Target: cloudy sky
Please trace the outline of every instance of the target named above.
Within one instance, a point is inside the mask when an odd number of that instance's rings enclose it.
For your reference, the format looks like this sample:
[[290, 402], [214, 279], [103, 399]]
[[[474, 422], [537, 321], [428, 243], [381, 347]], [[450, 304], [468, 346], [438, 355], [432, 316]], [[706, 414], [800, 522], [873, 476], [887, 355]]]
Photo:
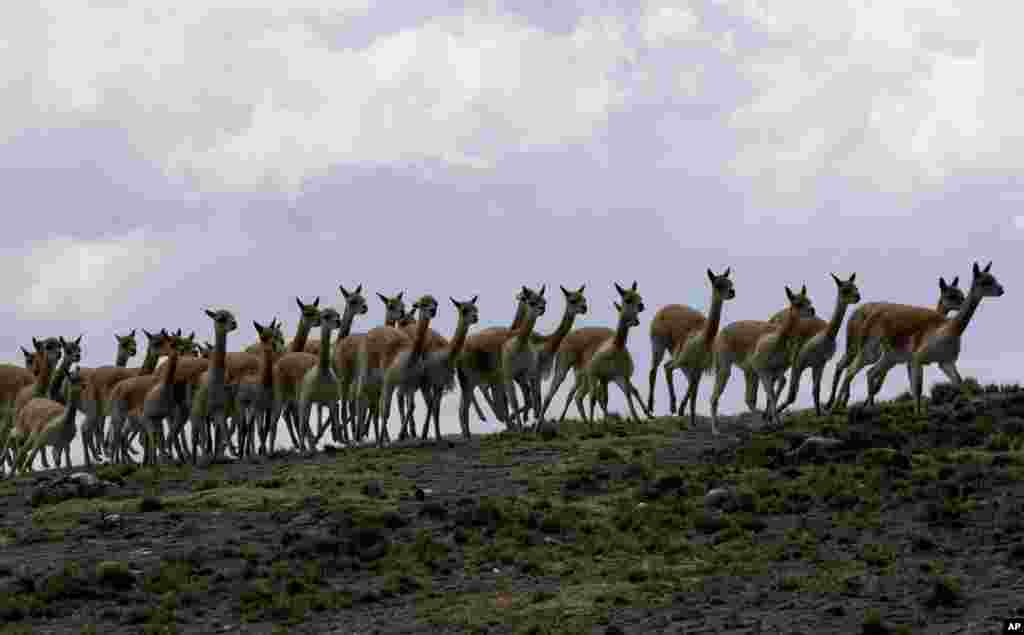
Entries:
[[[519, 284], [586, 285], [592, 312], [580, 324], [614, 324], [613, 283], [637, 281], [649, 310], [630, 340], [643, 386], [649, 366], [648, 322], [658, 306], [680, 302], [705, 311], [711, 295], [704, 270], [732, 267], [738, 297], [726, 305], [724, 320], [764, 319], [785, 304], [784, 285], [806, 284], [821, 315], [832, 311], [836, 290], [828, 274], [857, 272], [863, 298], [933, 305], [939, 275], [969, 284], [972, 260], [991, 261], [1008, 294], [983, 304], [965, 337], [960, 369], [985, 381], [1020, 380], [1024, 340], [1010, 328], [1024, 307], [1018, 279], [1024, 238], [1024, 127], [1018, 10], [963, 0], [797, 3], [784, 0], [486, 3], [315, 0], [299, 3], [226, 0], [215, 10], [206, 2], [25, 1], [0, 7], [0, 72], [4, 115], [0, 120], [0, 171], [5, 227], [0, 234], [0, 288], [6, 296], [0, 350], [12, 362], [31, 336], [85, 334], [86, 365], [112, 363], [115, 331], [183, 327], [210, 336], [204, 307], [230, 307], [244, 325], [229, 345], [237, 349], [255, 339], [250, 320], [296, 322], [295, 296], [338, 302], [338, 284], [382, 292], [480, 298], [481, 326], [508, 323]], [[742, 383], [735, 372], [722, 403], [725, 412], [742, 406]], [[445, 334], [454, 328], [454, 311], [446, 301], [434, 326]], [[371, 311], [354, 329], [380, 324], [383, 307], [371, 298]], [[558, 293], [541, 325], [553, 330], [563, 307]], [[897, 371], [887, 385], [887, 395], [906, 389], [905, 375]], [[698, 409], [706, 412], [711, 383], [705, 380]]]

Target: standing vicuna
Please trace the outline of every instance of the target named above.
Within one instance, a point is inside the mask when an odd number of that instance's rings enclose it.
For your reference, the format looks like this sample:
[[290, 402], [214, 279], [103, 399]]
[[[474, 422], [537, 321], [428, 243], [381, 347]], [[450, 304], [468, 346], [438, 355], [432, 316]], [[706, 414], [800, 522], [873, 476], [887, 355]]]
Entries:
[[990, 271], [991, 261], [982, 269], [974, 262], [972, 282], [965, 302], [951, 318], [937, 317], [917, 311], [891, 311], [875, 314], [864, 327], [868, 335], [881, 338], [885, 351], [881, 360], [869, 372], [869, 403], [880, 389], [886, 372], [896, 364], [909, 362], [911, 391], [915, 401], [915, 413], [922, 414], [923, 367], [935, 363], [954, 386], [960, 389], [962, 379], [956, 365], [960, 353], [962, 336], [983, 298], [1004, 296], [1004, 288]]
[[746, 382], [746, 402], [752, 413], [756, 411], [756, 393], [759, 383], [764, 387], [767, 397], [766, 420], [769, 424], [777, 422], [778, 377], [785, 372], [787, 365], [788, 339], [796, 328], [801, 317], [813, 316], [813, 305], [807, 295], [805, 285], [798, 294], [794, 294], [787, 285], [785, 291], [790, 304], [788, 316], [780, 323], [775, 325], [769, 321], [744, 320], [732, 323], [719, 332], [713, 344], [715, 385], [711, 400], [711, 433], [717, 436], [718, 410], [719, 400], [731, 374], [731, 367], [735, 364], [743, 370]]
[[344, 315], [339, 315], [336, 309], [326, 308], [320, 312], [319, 322], [322, 346], [318, 355], [302, 352], [288, 353], [281, 357], [275, 365], [274, 383], [275, 387], [275, 410], [279, 411], [290, 401], [297, 415], [296, 429], [300, 451], [313, 450], [325, 428], [319, 425], [315, 435], [309, 424], [313, 404], [322, 404], [328, 408], [329, 416], [328, 423], [340, 420], [338, 401], [339, 393], [338, 381], [331, 362], [330, 336], [333, 331], [338, 331], [339, 337], [348, 337], [355, 316], [367, 313], [368, 308], [362, 293], [362, 286], [358, 285], [353, 292], [341, 289], [345, 302]]
[[[442, 400], [445, 392], [453, 386], [456, 363], [468, 335], [469, 326], [478, 323], [478, 310], [476, 303], [478, 295], [465, 302], [458, 302], [454, 298], [450, 298], [458, 313], [456, 329], [452, 339], [441, 348], [427, 353], [424, 357], [421, 386], [427, 406], [427, 415], [424, 424], [422, 437], [427, 439], [431, 418], [434, 422], [435, 437], [438, 444], [442, 441], [439, 418]], [[464, 436], [469, 431], [463, 430]]]
[[523, 384], [530, 386], [535, 394], [533, 405], [529, 402], [518, 411], [525, 416], [532, 410], [536, 418], [535, 428], [542, 420], [542, 414], [545, 410], [541, 384], [542, 380], [551, 376], [557, 354], [562, 343], [572, 330], [576, 316], [586, 314], [589, 308], [584, 293], [586, 285], [582, 285], [578, 291], [570, 291], [563, 286], [559, 286], [565, 298], [566, 306], [558, 326], [554, 332], [548, 335], [531, 335], [530, 344], [533, 351], [532, 365]]
[[[670, 359], [664, 367], [670, 398], [670, 412], [675, 415], [677, 399], [673, 383], [673, 371], [680, 368], [688, 381], [687, 391], [682, 402], [679, 406], [678, 415], [683, 418], [688, 402], [690, 407], [690, 425], [696, 426], [696, 404], [702, 375], [713, 371], [713, 344], [720, 327], [724, 302], [736, 298], [734, 283], [730, 278], [731, 269], [727, 267], [721, 275], [716, 275], [708, 268], [707, 274], [712, 290], [711, 302], [707, 317], [690, 307], [676, 304], [664, 307], [657, 312], [650, 327], [652, 350], [652, 366], [649, 376], [650, 388], [648, 410], [653, 413], [654, 394], [657, 369], [666, 350], [670, 352]], [[680, 427], [684, 424], [681, 418]]]
[[482, 329], [467, 338], [457, 362], [456, 375], [460, 389], [460, 425], [464, 435], [468, 433], [469, 406], [474, 403], [475, 390], [480, 387], [487, 402], [498, 419], [508, 425], [510, 421], [501, 369], [501, 352], [506, 340], [521, 327], [529, 309], [528, 304], [531, 299], [543, 295], [546, 286], [542, 285], [539, 292], [534, 291], [525, 286], [516, 294], [517, 308], [512, 324], [508, 327], [490, 327]]
[[48, 388], [48, 397], [52, 400], [62, 403], [64, 402], [62, 391], [63, 382], [69, 371], [72, 365], [80, 363], [82, 354], [81, 345], [82, 335], [73, 340], [66, 340], [62, 337], [58, 338], [62, 348], [62, 356], [60, 364], [51, 378], [50, 386]]
[[582, 412], [584, 396], [589, 392], [591, 396], [590, 416], [585, 420], [592, 425], [595, 405], [599, 400], [606, 420], [608, 415], [608, 383], [615, 383], [625, 395], [630, 414], [635, 425], [640, 423], [633, 400], [635, 396], [645, 414], [649, 416], [642, 398], [631, 381], [634, 370], [634, 362], [626, 346], [629, 329], [640, 325], [639, 315], [645, 308], [641, 297], [637, 290], [637, 284], [635, 280], [630, 288], [626, 289], [615, 283], [615, 288], [620, 295], [621, 303], [613, 303], [619, 315], [616, 330], [604, 329], [604, 336], [594, 342], [583, 351], [579, 368], [576, 370], [579, 387], [576, 393], [577, 408]]
[[181, 354], [191, 348], [191, 344], [179, 335], [171, 335], [166, 362], [157, 372], [156, 381], [146, 393], [141, 407], [129, 413], [129, 417], [135, 420], [142, 431], [143, 464], [155, 465], [161, 457], [170, 459], [164, 433], [164, 420], [176, 414], [180, 406], [180, 401], [176, 394], [178, 364]]
[[[229, 333], [238, 329], [238, 323], [232, 312], [224, 309], [213, 311], [206, 309], [205, 313], [214, 322], [214, 348], [211, 355], [209, 368], [200, 375], [197, 387], [192, 398], [189, 419], [194, 430], [198, 429], [208, 452], [212, 449], [212, 460], [223, 458], [225, 448], [229, 443], [227, 419], [229, 400], [226, 372], [227, 338]], [[172, 428], [171, 439], [177, 441], [180, 430]], [[191, 459], [196, 462], [199, 457], [193, 454]], [[211, 425], [214, 438], [211, 439]]]
[[533, 410], [538, 416], [541, 410], [540, 377], [534, 371], [538, 364], [537, 352], [531, 341], [536, 321], [546, 312], [546, 300], [543, 296], [543, 288], [540, 294], [529, 296], [527, 287], [523, 287], [523, 294], [528, 297], [526, 305], [527, 309], [520, 326], [515, 331], [511, 332], [501, 348], [501, 374], [504, 384], [505, 400], [509, 407], [509, 429], [522, 430], [522, 424], [515, 387], [518, 382], [522, 389], [526, 410]]
[[[917, 307], [887, 302], [868, 302], [860, 305], [847, 320], [845, 353], [840, 359], [834, 371], [831, 392], [825, 407], [828, 411], [846, 406], [849, 400], [852, 382], [862, 369], [878, 362], [882, 355], [881, 342], [878, 337], [868, 337], [865, 330], [865, 325], [874, 314], [891, 311], [904, 312]], [[940, 294], [934, 311], [943, 316], [959, 309], [965, 301], [965, 295], [958, 285], [960, 277], [956, 276], [949, 285], [941, 276], [938, 281]], [[918, 309], [927, 313], [927, 307]], [[908, 361], [907, 370], [909, 377], [910, 367]], [[837, 393], [841, 377], [842, 384]]]
[[267, 433], [270, 425], [269, 418], [273, 410], [274, 395], [273, 386], [273, 366], [277, 356], [279, 343], [276, 336], [280, 332], [275, 318], [269, 325], [264, 326], [253, 320], [262, 348], [261, 353], [261, 362], [258, 372], [244, 376], [239, 381], [236, 399], [238, 412], [237, 439], [239, 457], [252, 457], [255, 452], [255, 439], [258, 433], [260, 440], [259, 453], [265, 453]]
[[[135, 374], [138, 369], [127, 369], [127, 362], [137, 354], [136, 330], [132, 329], [128, 334], [124, 336], [113, 334], [118, 345], [113, 366], [102, 366], [94, 368], [78, 368], [82, 381], [82, 395], [79, 407], [84, 416], [81, 431], [86, 466], [92, 465], [93, 454], [97, 459], [101, 456], [102, 436], [102, 420], [106, 415], [103, 411], [102, 389], [108, 389], [115, 382]], [[157, 361], [153, 359], [154, 367]]]
[[[381, 381], [380, 396], [380, 410], [381, 426], [384, 438], [388, 438], [387, 429], [392, 399], [395, 393], [399, 393], [399, 412], [403, 430], [410, 426], [408, 408], [422, 377], [425, 346], [428, 338], [430, 321], [437, 315], [438, 303], [432, 295], [424, 295], [411, 307], [417, 311], [416, 334], [411, 338], [407, 337], [396, 346], [392, 346], [390, 338], [383, 339], [384, 346], [379, 346], [373, 330], [369, 333], [365, 345], [368, 351], [380, 354]], [[411, 430], [411, 436], [415, 436], [415, 430]]]
[[[357, 422], [357, 407], [359, 403], [355, 390], [355, 384], [357, 377], [357, 355], [367, 333], [353, 333], [342, 339], [338, 339], [333, 351], [333, 361], [339, 384], [339, 394], [341, 405], [340, 411], [342, 419], [341, 425], [346, 429], [351, 429], [353, 442], [359, 442], [363, 432]], [[384, 326], [389, 328], [402, 327], [413, 323], [412, 317], [407, 317], [406, 308], [403, 298], [404, 290], [392, 297], [377, 293], [385, 308]], [[370, 417], [377, 418], [378, 399], [374, 398], [373, 402], [363, 402]]]
[[856, 272], [845, 281], [840, 279], [833, 272], [832, 277], [837, 286], [837, 301], [831, 318], [824, 328], [802, 343], [794, 353], [790, 375], [788, 397], [777, 407], [780, 413], [794, 402], [798, 393], [801, 376], [807, 368], [811, 368], [813, 385], [813, 400], [816, 414], [820, 416], [822, 412], [820, 400], [821, 381], [826, 363], [834, 356], [837, 348], [837, 338], [839, 330], [848, 307], [859, 302], [861, 298], [859, 290], [855, 284]]
[[[110, 420], [105, 440], [107, 458], [114, 462], [126, 462], [129, 458], [129, 440], [132, 433], [128, 426], [136, 427], [136, 414], [140, 414], [146, 395], [159, 378], [155, 371], [159, 358], [164, 355], [169, 355], [175, 345], [172, 337], [163, 329], [155, 334], [142, 330], [148, 339], [146, 357], [140, 369], [126, 369], [128, 376], [122, 377], [106, 386], [98, 385], [96, 397], [103, 403], [98, 409], [101, 415], [109, 412]], [[101, 375], [95, 375], [92, 380], [96, 383]], [[98, 420], [97, 426], [102, 426], [102, 420]]]
[[297, 405], [295, 392], [300, 375], [293, 382], [290, 375], [286, 377], [283, 369], [278, 369], [281, 360], [288, 355], [303, 353], [311, 329], [320, 326], [319, 296], [311, 304], [305, 304], [296, 296], [296, 302], [300, 311], [300, 317], [294, 338], [290, 341], [286, 353], [276, 360], [274, 372], [275, 398], [275, 409], [271, 416], [272, 424], [270, 430], [269, 451], [273, 452], [276, 442], [278, 418], [283, 415], [286, 427], [294, 447], [298, 449], [303, 446], [295, 428], [297, 421]]
[[13, 470], [14, 466], [14, 454], [8, 452], [8, 447], [15, 452], [22, 437], [16, 426], [17, 414], [33, 398], [46, 396], [53, 370], [60, 358], [61, 350], [59, 341], [55, 338], [39, 340], [33, 337], [32, 341], [35, 352], [31, 357], [33, 366], [27, 378], [22, 372], [11, 372], [5, 381], [3, 411], [0, 421], [0, 468], [9, 461]]
[[82, 379], [76, 367], [66, 374], [67, 390], [65, 404], [46, 398], [34, 398], [28, 402], [18, 415], [17, 427], [24, 431], [25, 439], [18, 451], [15, 461], [15, 470], [22, 472], [30, 469], [36, 456], [47, 446], [51, 447], [55, 468], [61, 468], [62, 456], [66, 457], [66, 466], [71, 469], [70, 446], [76, 434], [75, 418], [82, 393]]

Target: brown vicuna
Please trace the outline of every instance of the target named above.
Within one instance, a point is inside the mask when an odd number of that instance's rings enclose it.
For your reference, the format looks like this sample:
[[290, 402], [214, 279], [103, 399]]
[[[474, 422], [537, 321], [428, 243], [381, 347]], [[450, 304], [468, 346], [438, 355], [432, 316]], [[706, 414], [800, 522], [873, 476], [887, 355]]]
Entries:
[[869, 372], [869, 403], [880, 389], [885, 373], [896, 364], [909, 362], [911, 390], [915, 403], [915, 413], [922, 414], [923, 367], [935, 363], [955, 387], [961, 387], [962, 379], [956, 365], [961, 349], [962, 336], [983, 298], [1004, 296], [1004, 288], [990, 271], [991, 261], [983, 270], [974, 262], [972, 281], [966, 300], [952, 317], [937, 319], [932, 315], [910, 310], [880, 312], [872, 316], [864, 327], [868, 336], [880, 338], [884, 349], [883, 357]]
[[[411, 400], [413, 393], [419, 386], [422, 375], [425, 346], [428, 338], [430, 321], [436, 316], [438, 308], [436, 299], [429, 295], [424, 295], [412, 306], [417, 312], [416, 330], [414, 337], [408, 337], [398, 346], [387, 345], [374, 350], [378, 344], [372, 330], [364, 344], [370, 352], [380, 353], [381, 382], [380, 395], [380, 415], [384, 438], [388, 439], [387, 430], [392, 398], [397, 390], [406, 407]], [[408, 412], [402, 412], [400, 407], [400, 415], [403, 431], [409, 426]]]
[[718, 435], [718, 406], [721, 395], [728, 381], [733, 364], [743, 369], [747, 385], [746, 403], [752, 412], [756, 412], [756, 388], [759, 382], [764, 388], [768, 399], [766, 418], [769, 423], [777, 423], [778, 376], [786, 371], [787, 363], [787, 351], [788, 339], [797, 327], [800, 318], [813, 316], [813, 305], [808, 297], [805, 285], [799, 294], [794, 294], [787, 285], [785, 289], [790, 305], [788, 315], [780, 324], [774, 324], [769, 321], [755, 321], [751, 320], [734, 322], [720, 331], [713, 344], [715, 387], [711, 398], [712, 434]]
[[504, 386], [506, 402], [509, 406], [509, 428], [515, 430], [522, 430], [522, 421], [515, 387], [517, 382], [522, 388], [526, 410], [541, 411], [539, 377], [534, 372], [538, 365], [537, 352], [531, 341], [534, 336], [534, 328], [537, 321], [546, 311], [546, 301], [542, 292], [531, 297], [527, 288], [523, 286], [523, 292], [528, 298], [526, 311], [520, 326], [509, 334], [500, 351], [501, 375]]
[[[147, 348], [146, 357], [141, 368], [135, 369], [122, 369], [109, 378], [109, 382], [100, 380], [106, 376], [106, 372], [94, 374], [91, 386], [86, 387], [102, 405], [98, 411], [104, 414], [109, 412], [110, 420], [105, 440], [107, 458], [114, 462], [127, 462], [129, 459], [130, 427], [135, 427], [136, 421], [130, 419], [130, 413], [139, 412], [149, 390], [159, 380], [155, 372], [159, 357], [169, 354], [174, 344], [173, 338], [164, 330], [154, 334], [143, 330], [147, 338]], [[102, 426], [101, 418], [96, 426]], [[99, 431], [96, 436], [103, 436]]]
[[64, 403], [64, 398], [62, 389], [64, 379], [67, 375], [72, 365], [80, 363], [82, 354], [81, 345], [82, 335], [73, 340], [66, 340], [62, 337], [58, 338], [62, 348], [62, 357], [59, 365], [52, 375], [50, 385], [47, 390], [49, 398], [60, 403]]
[[[927, 308], [887, 302], [872, 302], [859, 305], [847, 321], [845, 354], [840, 358], [834, 371], [831, 393], [825, 407], [826, 411], [844, 407], [848, 404], [852, 382], [863, 368], [877, 363], [882, 356], [881, 341], [878, 337], [868, 337], [865, 331], [865, 326], [875, 313], [885, 313], [891, 311], [904, 312], [916, 307], [927, 313]], [[957, 275], [949, 285], [941, 276], [938, 281], [940, 293], [934, 311], [942, 316], [959, 309], [965, 301], [965, 295], [958, 285], [959, 279]], [[841, 378], [843, 383], [837, 394]], [[908, 362], [907, 369], [909, 377], [910, 367]]]
[[[189, 417], [193, 431], [198, 430], [206, 455], [215, 460], [223, 457], [225, 449], [229, 443], [229, 434], [227, 419], [230, 397], [228, 388], [227, 357], [227, 337], [230, 332], [237, 330], [238, 324], [232, 312], [224, 309], [213, 311], [208, 309], [204, 311], [214, 324], [215, 345], [211, 355], [209, 368], [200, 375], [191, 402]], [[171, 440], [177, 445], [181, 429], [172, 428]], [[194, 462], [198, 460], [198, 448], [193, 445], [190, 456]], [[235, 353], [235, 359], [255, 357], [247, 353]], [[243, 367], [251, 371], [258, 369], [258, 360], [254, 368], [243, 362]], [[233, 377], [232, 385], [236, 383], [240, 377]], [[239, 369], [234, 372], [243, 372]]]
[[[435, 437], [439, 444], [442, 440], [440, 429], [440, 408], [445, 391], [452, 387], [457, 359], [462, 350], [468, 334], [469, 327], [478, 322], [477, 295], [470, 300], [462, 303], [450, 298], [458, 313], [458, 318], [455, 332], [450, 342], [445, 342], [442, 348], [427, 351], [424, 357], [421, 388], [427, 405], [427, 416], [425, 420], [422, 437], [427, 438], [431, 418], [434, 422]], [[412, 420], [411, 397], [408, 405], [410, 418]], [[468, 431], [464, 430], [462, 434], [466, 435]]]
[[15, 470], [22, 472], [30, 469], [36, 457], [48, 446], [52, 448], [55, 468], [61, 468], [62, 456], [66, 458], [66, 466], [71, 469], [70, 446], [76, 434], [75, 418], [82, 393], [82, 380], [77, 368], [69, 371], [66, 376], [67, 386], [67, 398], [63, 404], [49, 398], [32, 398], [19, 413], [16, 427], [24, 436], [15, 460]]
[[707, 275], [711, 285], [711, 302], [707, 317], [692, 308], [677, 304], [664, 307], [656, 313], [650, 328], [652, 348], [652, 365], [649, 377], [650, 390], [647, 410], [653, 412], [654, 392], [658, 366], [667, 346], [671, 357], [663, 368], [669, 389], [671, 414], [676, 414], [676, 395], [673, 383], [673, 370], [681, 369], [688, 381], [687, 391], [679, 407], [678, 416], [683, 417], [688, 403], [690, 407], [690, 425], [696, 426], [696, 403], [702, 376], [713, 369], [713, 344], [719, 330], [725, 301], [735, 299], [735, 286], [730, 278], [731, 269], [727, 267], [721, 275], [716, 275], [708, 268]]
[[600, 402], [606, 420], [608, 415], [608, 384], [615, 383], [624, 393], [633, 423], [638, 425], [640, 421], [633, 401], [635, 397], [644, 412], [648, 414], [642, 398], [631, 381], [634, 370], [634, 362], [626, 345], [629, 330], [639, 325], [639, 315], [645, 308], [635, 281], [629, 289], [614, 284], [622, 303], [613, 303], [619, 315], [616, 329], [606, 329], [604, 337], [591, 343], [582, 353], [577, 374], [578, 389], [575, 397], [578, 410], [583, 411], [583, 399], [589, 391], [591, 397], [590, 416], [584, 420], [593, 425], [594, 404]]
[[[845, 281], [832, 274], [833, 279], [837, 286], [837, 298], [836, 305], [830, 320], [824, 326], [808, 337], [803, 337], [802, 332], [798, 337], [799, 344], [795, 346], [792, 355], [789, 391], [788, 396], [784, 402], [777, 407], [780, 413], [794, 402], [798, 393], [801, 376], [806, 368], [811, 368], [813, 385], [812, 393], [815, 410], [819, 417], [822, 413], [820, 398], [821, 382], [825, 366], [834, 355], [837, 348], [837, 337], [848, 306], [859, 303], [861, 296], [855, 283], [856, 273]], [[810, 320], [802, 319], [801, 324]]]
[[[357, 405], [354, 392], [358, 351], [366, 337], [366, 333], [355, 333], [337, 341], [333, 353], [333, 362], [339, 385], [340, 411], [343, 426], [352, 430], [352, 441], [360, 441], [363, 432], [357, 423]], [[390, 328], [396, 327], [403, 328], [415, 322], [411, 313], [407, 313], [403, 297], [404, 292], [400, 292], [391, 298], [378, 292], [378, 296], [384, 304], [385, 310], [384, 326]], [[378, 415], [377, 411], [378, 399], [364, 404], [369, 417], [376, 419]]]
[[268, 326], [264, 326], [255, 321], [253, 323], [263, 348], [261, 352], [261, 363], [258, 372], [244, 376], [239, 381], [236, 399], [238, 411], [237, 423], [238, 451], [240, 457], [252, 457], [256, 452], [255, 440], [258, 434], [260, 441], [259, 453], [265, 453], [267, 434], [270, 424], [269, 419], [273, 410], [274, 393], [273, 388], [273, 366], [278, 356], [276, 336], [279, 330], [275, 317]]
[[9, 372], [6, 380], [2, 415], [0, 419], [0, 468], [9, 462], [14, 470], [14, 454], [7, 449], [17, 450], [14, 445], [20, 441], [23, 435], [15, 429], [18, 411], [33, 398], [46, 396], [53, 370], [62, 353], [59, 341], [55, 338], [39, 340], [33, 337], [32, 341], [35, 352], [30, 355], [26, 354], [26, 361], [31, 361], [33, 365], [27, 376], [19, 372]]
[[546, 286], [542, 285], [539, 293], [524, 286], [517, 294], [517, 311], [510, 327], [491, 327], [480, 330], [467, 338], [457, 362], [456, 375], [461, 392], [460, 407], [460, 425], [464, 434], [468, 434], [469, 406], [474, 403], [474, 396], [477, 388], [481, 388], [486, 400], [498, 419], [508, 425], [510, 413], [508, 412], [501, 366], [501, 352], [505, 342], [522, 324], [528, 311], [528, 304], [531, 299], [542, 295]]
[[164, 432], [164, 421], [178, 412], [180, 401], [175, 395], [178, 373], [178, 367], [182, 352], [191, 349], [191, 344], [179, 335], [174, 335], [171, 340], [166, 362], [156, 375], [156, 381], [146, 393], [141, 407], [129, 413], [137, 423], [142, 435], [143, 455], [143, 464], [154, 465], [162, 458], [170, 459]]
[[[284, 369], [278, 370], [278, 365], [285, 356], [304, 352], [309, 333], [312, 329], [320, 326], [319, 296], [312, 303], [306, 304], [296, 297], [296, 303], [300, 311], [300, 316], [295, 336], [289, 343], [286, 353], [275, 362], [274, 378], [275, 392], [275, 410], [271, 417], [273, 422], [270, 427], [268, 445], [269, 451], [273, 452], [276, 446], [277, 426], [277, 419], [283, 415], [286, 428], [294, 448], [300, 448], [301, 444], [296, 427], [297, 421], [297, 412], [296, 389], [301, 376], [298, 372], [288, 372]], [[289, 365], [296, 362], [288, 362]]]
[[[103, 426], [102, 419], [107, 416], [103, 410], [102, 389], [111, 387], [113, 382], [133, 375], [138, 369], [127, 370], [127, 362], [137, 354], [136, 332], [134, 328], [126, 336], [114, 335], [117, 344], [114, 365], [91, 368], [78, 368], [82, 381], [82, 395], [79, 408], [85, 418], [81, 427], [81, 433], [85, 464], [91, 466], [94, 455], [98, 461], [101, 453]], [[155, 367], [155, 358], [152, 363]]]

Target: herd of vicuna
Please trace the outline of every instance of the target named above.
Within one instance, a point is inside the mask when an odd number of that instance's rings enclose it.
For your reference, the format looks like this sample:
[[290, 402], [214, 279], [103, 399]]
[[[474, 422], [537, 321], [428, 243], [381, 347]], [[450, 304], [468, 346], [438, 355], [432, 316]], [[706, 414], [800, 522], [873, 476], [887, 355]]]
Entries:
[[[77, 433], [76, 414], [83, 414], [80, 437], [85, 461], [132, 462], [138, 438], [143, 462], [215, 460], [230, 452], [240, 458], [274, 451], [280, 416], [296, 449], [313, 451], [329, 429], [335, 444], [361, 443], [372, 425], [376, 444], [389, 443], [388, 421], [395, 396], [401, 422], [400, 439], [416, 435], [414, 395], [419, 390], [427, 410], [420, 436], [427, 438], [432, 420], [435, 437], [440, 440], [440, 402], [457, 384], [461, 393], [459, 416], [462, 434], [469, 438], [469, 407], [483, 420], [476, 389], [507, 428], [521, 431], [539, 425], [570, 369], [575, 379], [560, 420], [574, 401], [582, 419], [592, 424], [598, 403], [608, 417], [608, 384], [616, 384], [625, 396], [631, 419], [639, 423], [637, 407], [652, 417], [658, 368], [663, 363], [673, 415], [678, 411], [673, 372], [680, 369], [689, 382], [677, 414], [696, 424], [696, 404], [701, 375], [712, 374], [711, 431], [718, 435], [718, 404], [734, 365], [743, 371], [747, 405], [754, 412], [759, 386], [767, 394], [766, 421], [778, 424], [780, 413], [796, 399], [803, 372], [810, 368], [816, 412], [847, 406], [852, 378], [868, 365], [868, 401], [872, 403], [892, 366], [905, 363], [918, 412], [922, 409], [923, 367], [935, 363], [954, 385], [962, 382], [956, 366], [962, 335], [983, 298], [1001, 296], [1005, 291], [990, 270], [975, 263], [968, 293], [940, 278], [936, 308], [881, 302], [861, 303], [855, 274], [843, 279], [832, 274], [837, 294], [830, 320], [819, 319], [805, 289], [785, 289], [788, 306], [767, 320], [743, 320], [720, 327], [725, 302], [737, 297], [729, 268], [719, 275], [707, 270], [712, 300], [707, 314], [679, 304], [663, 306], [650, 321], [652, 360], [646, 404], [631, 380], [635, 368], [626, 340], [645, 308], [635, 281], [628, 288], [617, 285], [617, 326], [573, 328], [575, 317], [588, 312], [584, 289], [561, 289], [566, 306], [559, 327], [548, 336], [535, 333], [536, 322], [546, 311], [545, 289], [521, 288], [512, 324], [469, 332], [478, 319], [476, 297], [462, 302], [451, 299], [459, 321], [450, 340], [429, 328], [440, 307], [433, 296], [424, 295], [407, 309], [401, 293], [393, 297], [377, 294], [385, 306], [384, 324], [363, 333], [350, 333], [354, 318], [369, 311], [361, 286], [341, 292], [345, 305], [337, 309], [297, 300], [300, 316], [295, 335], [287, 344], [276, 318], [266, 325], [253, 322], [259, 340], [241, 351], [228, 351], [227, 338], [239, 326], [231, 310], [205, 310], [213, 326], [213, 344], [197, 344], [194, 333], [143, 330], [146, 346], [142, 366], [128, 369], [127, 362], [137, 353], [135, 331], [119, 336], [115, 365], [81, 368], [81, 339], [33, 338], [31, 351], [23, 348], [24, 365], [0, 364], [0, 470], [29, 470], [38, 455], [48, 468], [44, 449], [50, 446], [55, 466], [70, 465], [70, 446]], [[823, 407], [820, 396], [823, 368], [836, 352], [839, 329], [850, 305], [858, 305], [846, 323], [846, 348], [838, 363], [829, 398]], [[542, 395], [542, 379], [552, 377], [546, 395]], [[780, 403], [788, 371], [788, 394]], [[318, 327], [320, 339], [308, 337]]]

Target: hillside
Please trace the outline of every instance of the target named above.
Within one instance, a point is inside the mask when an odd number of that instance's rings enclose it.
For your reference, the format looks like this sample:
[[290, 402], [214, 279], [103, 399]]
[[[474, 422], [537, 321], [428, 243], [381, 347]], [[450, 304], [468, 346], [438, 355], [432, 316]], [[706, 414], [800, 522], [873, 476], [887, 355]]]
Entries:
[[982, 633], [998, 627], [996, 617], [1024, 613], [1024, 519], [1024, 389], [968, 384], [961, 394], [942, 384], [933, 388], [928, 417], [916, 418], [906, 399], [826, 417], [800, 411], [787, 417], [783, 431], [758, 430], [757, 417], [728, 417], [721, 437], [711, 437], [706, 420], [682, 432], [676, 418], [660, 418], [637, 428], [617, 420], [591, 430], [574, 422], [548, 438], [501, 434], [435, 445], [330, 450], [310, 456], [290, 455], [207, 467], [99, 467], [93, 485], [46, 471], [0, 483], [0, 633], [657, 633], [661, 632], [950, 633], [972, 623]]

